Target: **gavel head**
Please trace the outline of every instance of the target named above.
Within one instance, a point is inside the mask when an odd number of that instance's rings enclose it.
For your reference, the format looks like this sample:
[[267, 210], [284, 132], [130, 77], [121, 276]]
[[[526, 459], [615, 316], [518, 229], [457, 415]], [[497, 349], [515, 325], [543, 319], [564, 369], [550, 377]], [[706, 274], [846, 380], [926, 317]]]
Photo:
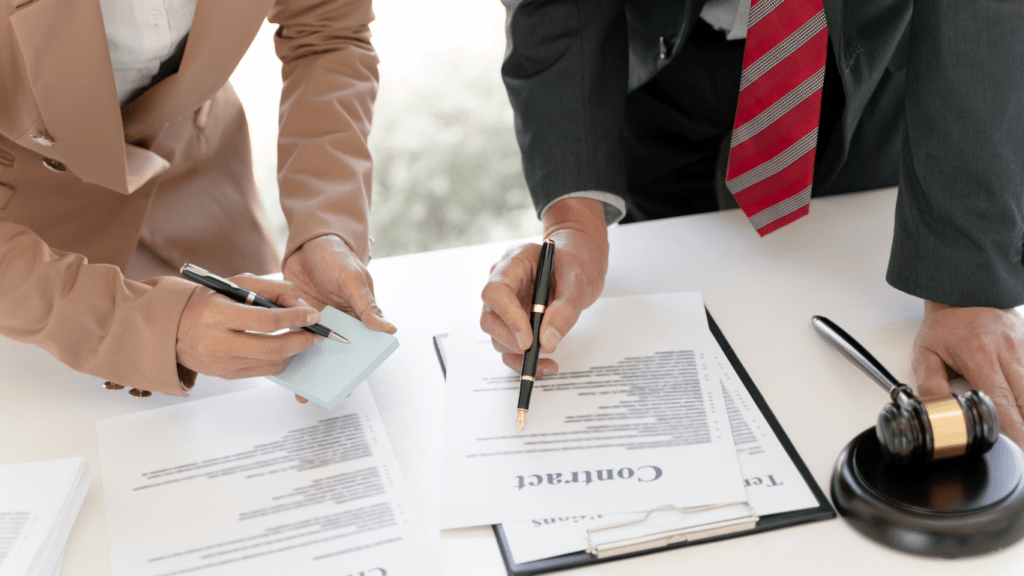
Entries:
[[953, 394], [917, 399], [904, 384], [893, 392], [893, 402], [885, 406], [879, 415], [876, 432], [883, 451], [890, 460], [902, 464], [931, 461], [962, 456], [974, 456], [989, 451], [998, 439], [999, 429], [998, 417], [993, 403], [984, 393], [974, 390], [961, 394]]

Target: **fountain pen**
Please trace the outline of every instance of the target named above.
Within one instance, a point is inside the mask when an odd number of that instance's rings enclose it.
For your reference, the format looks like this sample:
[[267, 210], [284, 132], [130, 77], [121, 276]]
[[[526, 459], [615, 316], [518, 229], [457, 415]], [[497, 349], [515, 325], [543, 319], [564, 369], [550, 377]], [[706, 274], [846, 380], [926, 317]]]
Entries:
[[[202, 268], [191, 264], [185, 264], [180, 271], [183, 276], [216, 292], [243, 304], [269, 308], [284, 308], [284, 307], [257, 294], [241, 287]], [[301, 327], [302, 329], [328, 339], [347, 344], [352, 344], [349, 340], [340, 335], [321, 324], [317, 323], [310, 326]]]
[[540, 350], [539, 336], [541, 324], [547, 307], [553, 267], [555, 244], [553, 240], [548, 239], [543, 242], [538, 262], [531, 308], [531, 321], [533, 340], [529, 349], [525, 351], [521, 374], [517, 421], [517, 432], [520, 432], [525, 424], [525, 416], [528, 411], [532, 389], [535, 379]]

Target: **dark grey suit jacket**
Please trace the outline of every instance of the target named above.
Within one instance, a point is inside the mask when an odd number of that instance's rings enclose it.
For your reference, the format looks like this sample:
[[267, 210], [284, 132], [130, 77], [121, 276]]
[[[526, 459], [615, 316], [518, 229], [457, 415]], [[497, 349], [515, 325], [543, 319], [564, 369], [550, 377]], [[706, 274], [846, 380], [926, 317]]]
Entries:
[[[894, 239], [887, 278], [891, 285], [923, 298], [954, 305], [1009, 307], [1024, 304], [1024, 6], [1021, 2], [992, 0], [926, 0], [915, 5], [909, 0], [824, 0], [831, 44], [846, 101], [815, 171], [815, 188], [865, 189], [890, 184], [875, 175], [887, 172], [872, 164], [899, 158], [899, 192]], [[508, 47], [502, 73], [516, 117], [516, 129], [529, 188], [538, 209], [566, 193], [597, 189], [627, 198], [622, 131], [626, 94], [647, 82], [671, 61], [675, 49], [685, 43], [705, 0], [506, 0]], [[894, 154], [884, 154], [889, 142], [894, 143]]]

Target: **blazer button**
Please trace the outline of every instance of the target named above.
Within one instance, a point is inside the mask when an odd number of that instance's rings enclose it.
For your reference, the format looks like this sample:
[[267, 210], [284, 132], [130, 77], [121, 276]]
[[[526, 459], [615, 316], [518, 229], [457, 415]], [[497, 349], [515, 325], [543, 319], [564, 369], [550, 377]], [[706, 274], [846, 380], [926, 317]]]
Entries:
[[129, 390], [129, 394], [133, 396], [142, 398], [151, 396], [153, 392], [146, 390], [142, 390], [134, 388]]
[[30, 139], [39, 145], [47, 147], [51, 147], [55, 145], [55, 141], [46, 132], [39, 134], [30, 136]]
[[66, 166], [62, 163], [56, 160], [49, 158], [44, 158], [42, 162], [45, 167], [53, 172], [62, 173], [67, 170]]

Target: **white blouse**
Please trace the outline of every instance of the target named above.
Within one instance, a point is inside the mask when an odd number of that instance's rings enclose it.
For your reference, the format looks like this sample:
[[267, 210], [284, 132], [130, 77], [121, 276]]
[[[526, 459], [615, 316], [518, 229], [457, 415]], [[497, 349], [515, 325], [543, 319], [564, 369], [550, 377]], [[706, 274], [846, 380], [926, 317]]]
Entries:
[[112, 62], [118, 99], [122, 107], [155, 82], [168, 75], [171, 71], [160, 71], [161, 64], [175, 57], [179, 59], [193, 18], [197, 0], [99, 0]]

